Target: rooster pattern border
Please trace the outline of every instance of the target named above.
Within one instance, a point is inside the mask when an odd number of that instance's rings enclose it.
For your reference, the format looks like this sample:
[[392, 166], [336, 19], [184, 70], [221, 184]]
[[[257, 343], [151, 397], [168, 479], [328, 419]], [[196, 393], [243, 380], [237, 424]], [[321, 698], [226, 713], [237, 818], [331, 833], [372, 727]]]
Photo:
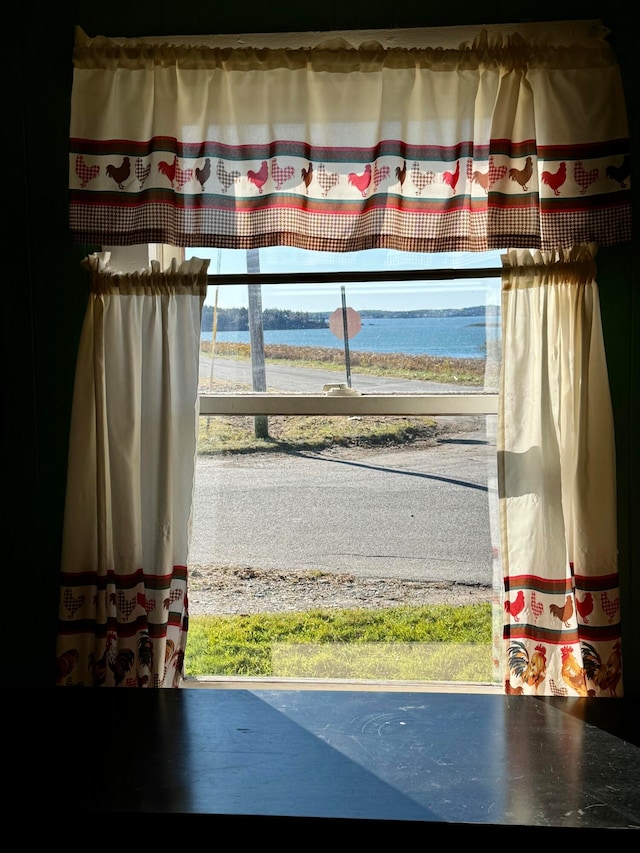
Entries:
[[536, 167], [531, 156], [515, 159], [492, 155], [484, 160], [462, 157], [440, 161], [408, 160], [390, 155], [367, 162], [344, 164], [338, 152], [332, 165], [326, 159], [315, 163], [306, 158], [276, 157], [247, 161], [217, 157], [191, 158], [174, 156], [124, 157], [72, 155], [70, 189], [102, 192], [114, 189], [135, 194], [146, 189], [169, 190], [186, 195], [232, 193], [238, 198], [281, 192], [326, 198], [333, 194], [337, 197], [368, 197], [381, 191], [419, 198], [428, 187], [433, 198], [464, 195], [481, 197], [498, 188], [502, 194], [534, 192], [548, 198], [562, 196], [569, 198], [628, 189], [630, 185], [631, 156], [593, 159], [587, 166], [581, 158], [569, 166], [566, 161], [538, 161]]
[[179, 687], [182, 680], [188, 621], [188, 604], [186, 590], [186, 570], [177, 565], [171, 575], [146, 579], [142, 572], [117, 577], [112, 573], [89, 584], [85, 575], [80, 583], [61, 585], [59, 616], [59, 643], [56, 661], [56, 685], [62, 686]]
[[300, 248], [342, 251], [381, 247], [418, 251], [478, 251], [504, 247], [505, 240], [543, 249], [564, 245], [568, 234], [583, 233], [602, 246], [631, 238], [630, 191], [631, 159], [613, 148], [606, 152], [579, 149], [576, 160], [558, 159], [554, 150], [519, 156], [473, 150], [469, 143], [436, 151], [431, 146], [406, 152], [391, 143], [380, 143], [384, 153], [336, 149], [293, 151], [294, 143], [276, 143], [252, 149], [250, 160], [245, 152], [199, 146], [197, 157], [177, 142], [175, 150], [132, 145], [131, 153], [103, 153], [99, 144], [70, 155], [70, 227], [75, 239], [83, 243], [130, 243], [163, 242], [175, 245], [247, 248], [271, 245], [283, 233]]
[[504, 596], [504, 638], [506, 643], [505, 692], [511, 694], [523, 694], [588, 697], [602, 696], [616, 698], [622, 694], [622, 659], [618, 619], [620, 603], [617, 589], [593, 591], [576, 587], [560, 594], [557, 590], [545, 589], [544, 580], [534, 589], [531, 577], [518, 588], [513, 584], [510, 592]]

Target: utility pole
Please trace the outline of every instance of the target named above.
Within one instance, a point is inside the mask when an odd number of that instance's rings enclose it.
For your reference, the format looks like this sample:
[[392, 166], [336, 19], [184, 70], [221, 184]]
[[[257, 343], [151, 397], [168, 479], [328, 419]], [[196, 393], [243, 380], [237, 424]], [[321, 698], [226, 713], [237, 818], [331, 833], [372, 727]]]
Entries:
[[210, 371], [209, 382], [209, 393], [213, 393], [213, 373], [215, 349], [217, 332], [217, 317], [218, 295], [219, 288], [216, 287], [215, 292], [215, 296], [213, 312], [212, 330], [211, 351]]
[[[266, 378], [261, 289], [261, 284], [248, 284], [248, 314], [252, 370], [252, 386], [254, 391], [261, 392], [266, 392]], [[263, 415], [255, 415], [254, 420], [254, 433], [256, 438], [268, 438], [268, 417]], [[251, 274], [260, 272], [259, 249], [248, 249], [247, 254], [247, 272]]]

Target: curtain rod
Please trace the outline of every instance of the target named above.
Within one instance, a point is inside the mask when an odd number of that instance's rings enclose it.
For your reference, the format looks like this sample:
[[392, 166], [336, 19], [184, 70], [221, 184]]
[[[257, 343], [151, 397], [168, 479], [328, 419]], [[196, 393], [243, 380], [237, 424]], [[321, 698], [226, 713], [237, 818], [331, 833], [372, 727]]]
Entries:
[[249, 273], [235, 273], [227, 275], [215, 274], [207, 274], [207, 283], [213, 285], [262, 284], [295, 284], [369, 282], [390, 281], [426, 281], [454, 280], [501, 277], [503, 268], [479, 268], [477, 269], [442, 269], [387, 271], [361, 271], [318, 273], [275, 273], [271, 274]]
[[[176, 34], [131, 38], [111, 36], [108, 41], [124, 45], [131, 42], [150, 44], [197, 45], [226, 48], [245, 47], [278, 49], [285, 48], [313, 47], [329, 39], [341, 39], [356, 47], [363, 42], [375, 40], [387, 47], [399, 47], [414, 48], [437, 47], [458, 49], [463, 42], [473, 41], [480, 31], [485, 30], [490, 34], [511, 34], [516, 32], [524, 36], [551, 38], [555, 45], [570, 44], [578, 40], [604, 37], [611, 31], [598, 19], [587, 19], [552, 21], [517, 21], [494, 24], [483, 23], [436, 27], [352, 29], [258, 33]], [[84, 43], [89, 38], [80, 26], [76, 26], [76, 41]]]

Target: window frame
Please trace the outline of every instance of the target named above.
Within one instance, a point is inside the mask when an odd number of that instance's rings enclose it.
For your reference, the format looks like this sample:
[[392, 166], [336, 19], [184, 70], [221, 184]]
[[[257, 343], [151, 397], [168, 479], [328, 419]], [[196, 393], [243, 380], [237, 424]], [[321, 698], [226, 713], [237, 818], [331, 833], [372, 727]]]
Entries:
[[[428, 393], [420, 392], [387, 394], [353, 391], [349, 393], [279, 393], [248, 390], [242, 393], [198, 391], [198, 416], [242, 416], [267, 417], [272, 415], [289, 416], [385, 416], [389, 417], [422, 416], [498, 416], [499, 393], [471, 390], [465, 385], [465, 390], [458, 393]], [[486, 267], [469, 269], [460, 268], [330, 273], [235, 273], [230, 275], [208, 274], [208, 285], [217, 287], [258, 284], [263, 285], [275, 284], [279, 285], [313, 283], [386, 282], [392, 287], [394, 282], [411, 280], [422, 281], [456, 280], [486, 278], [501, 279], [502, 268]], [[254, 677], [218, 675], [188, 677], [182, 686], [192, 688], [240, 689], [247, 686], [271, 689], [295, 683], [308, 689], [336, 689], [336, 678], [309, 679], [272, 676]], [[494, 694], [500, 690], [500, 683], [469, 682], [411, 681], [411, 689], [420, 692], [454, 692]], [[402, 689], [402, 683], [386, 679], [382, 682], [358, 681], [359, 689], [381, 689], [382, 684], [385, 691]]]

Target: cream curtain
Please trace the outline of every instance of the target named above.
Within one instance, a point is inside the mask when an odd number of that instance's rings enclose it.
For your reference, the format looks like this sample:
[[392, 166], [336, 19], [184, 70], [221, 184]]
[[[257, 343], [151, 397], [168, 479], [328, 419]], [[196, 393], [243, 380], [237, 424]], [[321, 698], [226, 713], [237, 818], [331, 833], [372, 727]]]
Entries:
[[504, 258], [502, 309], [503, 349], [498, 429], [499, 501], [504, 579], [504, 666], [506, 691], [542, 695], [581, 696], [621, 696], [623, 691], [617, 553], [614, 429], [600, 317], [594, 246], [577, 246], [570, 250], [547, 253], [511, 250]]
[[70, 227], [79, 244], [122, 245], [164, 243], [187, 247], [254, 248], [277, 245], [338, 252], [377, 248], [422, 252], [503, 250], [512, 246], [550, 250], [592, 240], [603, 246], [631, 239], [630, 159], [627, 119], [619, 69], [600, 24], [587, 21], [563, 36], [562, 26], [530, 34], [526, 26], [497, 33], [479, 29], [455, 47], [402, 47], [372, 38], [354, 43], [331, 36], [293, 48], [248, 46], [214, 47], [196, 38], [161, 44], [146, 40], [90, 38], [78, 29], [75, 43], [69, 155]]
[[108, 267], [109, 253], [91, 255], [84, 261], [91, 275], [91, 290], [79, 348], [72, 414], [63, 542], [56, 676], [58, 685], [178, 687], [181, 682], [188, 621], [187, 565], [197, 433], [198, 377], [201, 313], [206, 293], [207, 261], [194, 259], [163, 273], [155, 261], [150, 270], [120, 275]]

